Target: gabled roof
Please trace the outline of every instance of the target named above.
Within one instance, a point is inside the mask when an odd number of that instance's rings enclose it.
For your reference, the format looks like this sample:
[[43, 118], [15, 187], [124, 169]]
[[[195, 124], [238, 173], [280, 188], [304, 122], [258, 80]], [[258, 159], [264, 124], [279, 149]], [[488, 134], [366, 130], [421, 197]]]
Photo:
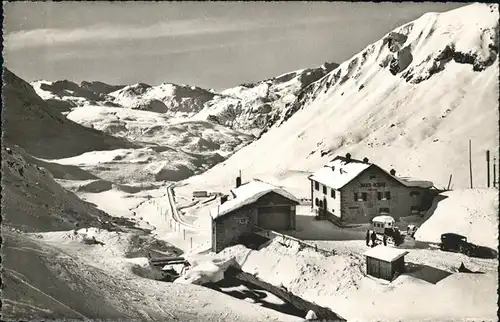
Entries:
[[429, 188], [433, 187], [433, 183], [429, 181], [425, 181], [408, 178], [399, 178], [391, 174], [387, 171], [375, 164], [350, 158], [349, 162], [345, 157], [338, 156], [308, 177], [310, 179], [316, 181], [329, 187], [335, 189], [340, 189], [357, 177], [370, 167], [375, 167], [404, 186], [409, 187], [414, 187]]
[[213, 219], [218, 218], [225, 215], [246, 205], [256, 202], [260, 198], [268, 193], [273, 192], [278, 194], [298, 204], [301, 202], [298, 199], [290, 193], [280, 188], [265, 182], [259, 180], [255, 180], [244, 184], [237, 188], [231, 190], [236, 197], [236, 198], [226, 201], [217, 208], [211, 209], [210, 214]]
[[309, 178], [334, 189], [340, 189], [354, 179], [371, 166], [372, 164], [352, 159], [349, 162], [343, 157], [338, 156], [323, 167], [312, 174]]
[[377, 259], [388, 262], [392, 262], [404, 256], [410, 252], [400, 249], [386, 246], [380, 245], [377, 246], [370, 249], [366, 252], [364, 254], [365, 256]]

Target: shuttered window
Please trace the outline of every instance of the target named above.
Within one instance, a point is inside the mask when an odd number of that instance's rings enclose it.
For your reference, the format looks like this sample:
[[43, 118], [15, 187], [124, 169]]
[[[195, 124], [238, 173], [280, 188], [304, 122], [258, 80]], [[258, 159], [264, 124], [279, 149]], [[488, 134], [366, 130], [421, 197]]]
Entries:
[[390, 191], [386, 191], [385, 194], [385, 199], [390, 200], [391, 198]]
[[317, 182], [315, 182], [315, 190], [318, 190], [319, 192], [319, 183]]
[[377, 192], [377, 198], [378, 200], [382, 200], [382, 192]]
[[331, 197], [335, 199], [336, 198], [336, 194], [334, 189], [331, 189]]

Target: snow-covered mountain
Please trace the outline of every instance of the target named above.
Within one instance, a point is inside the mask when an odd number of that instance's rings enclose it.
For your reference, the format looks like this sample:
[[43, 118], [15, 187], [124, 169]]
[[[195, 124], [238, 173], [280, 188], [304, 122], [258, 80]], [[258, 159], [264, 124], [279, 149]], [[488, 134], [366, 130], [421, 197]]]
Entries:
[[37, 94], [43, 99], [55, 107], [61, 112], [65, 114], [77, 107], [91, 105], [114, 106], [119, 106], [113, 102], [113, 97], [107, 95], [106, 90], [107, 88], [111, 88], [115, 90], [124, 86], [116, 86], [98, 82], [84, 82], [80, 85], [70, 81], [66, 80], [52, 82], [44, 80], [39, 80], [31, 83]]
[[118, 107], [160, 113], [172, 119], [177, 119], [203, 121], [207, 120], [225, 126], [252, 134], [259, 134], [266, 131], [278, 121], [283, 119], [283, 112], [308, 85], [316, 81], [338, 66], [334, 63], [326, 63], [318, 68], [303, 69], [258, 82], [240, 85], [218, 93], [212, 89], [208, 90], [195, 86], [166, 83], [156, 86], [140, 83], [126, 86], [120, 85], [111, 85], [101, 82], [83, 82], [79, 85], [66, 80], [53, 82], [45, 81], [36, 81], [32, 83], [38, 95], [52, 104], [66, 114], [78, 107], [87, 106], [101, 106]]
[[286, 185], [299, 195], [306, 197], [309, 192], [307, 174], [328, 162], [335, 155], [349, 152], [356, 158], [366, 157], [385, 168], [395, 168], [399, 174], [431, 180], [439, 187], [446, 186], [450, 175], [453, 174], [452, 187], [465, 187], [469, 186], [468, 159], [468, 140], [472, 138], [472, 160], [475, 186], [486, 186], [485, 150], [489, 149], [498, 158], [499, 139], [498, 124], [499, 73], [498, 64], [498, 6], [493, 4], [474, 4], [443, 13], [429, 13], [386, 34], [383, 38], [367, 47], [324, 77], [309, 86], [287, 110], [288, 121], [274, 128], [250, 145], [240, 150], [229, 159], [200, 176], [188, 179], [190, 186], [181, 189], [199, 189], [203, 186], [219, 190], [233, 185], [234, 178], [241, 169], [247, 180], [255, 176]]
[[259, 134], [265, 132], [279, 120], [283, 118], [283, 112], [297, 97], [307, 86], [321, 78], [332, 70], [336, 68], [339, 64], [331, 63], [326, 63], [320, 67], [305, 69], [287, 73], [279, 76], [258, 82], [240, 85], [223, 91], [205, 104], [205, 107], [194, 118], [208, 119], [235, 129], [247, 131], [255, 134]]
[[136, 146], [123, 138], [117, 138], [99, 131], [82, 126], [64, 117], [57, 108], [50, 102], [45, 101], [39, 97], [33, 88], [26, 82], [4, 67], [3, 72], [3, 86], [2, 90], [3, 106], [2, 111], [3, 139], [22, 147], [29, 153], [35, 156], [52, 158], [65, 157], [79, 154], [90, 151], [101, 150], [108, 150], [122, 148], [132, 148]]
[[142, 83], [127, 86], [119, 90], [108, 94], [114, 98], [114, 102], [122, 107], [149, 111], [163, 113], [169, 116], [182, 117], [188, 117], [193, 115], [202, 109], [204, 104], [214, 97], [214, 93], [195, 86], [181, 85], [166, 83], [157, 86], [153, 86]]

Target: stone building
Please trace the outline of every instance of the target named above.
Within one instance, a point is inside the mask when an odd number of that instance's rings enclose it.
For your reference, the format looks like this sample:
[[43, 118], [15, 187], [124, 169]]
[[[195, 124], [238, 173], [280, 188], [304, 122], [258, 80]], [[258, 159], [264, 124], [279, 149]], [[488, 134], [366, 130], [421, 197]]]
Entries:
[[295, 205], [299, 204], [299, 200], [291, 194], [282, 189], [262, 181], [256, 180], [239, 186], [231, 191], [233, 199], [224, 202], [217, 208], [211, 210], [212, 228], [212, 251], [218, 252], [227, 247], [238, 244], [241, 238], [251, 235], [255, 226], [265, 229], [274, 230], [288, 230], [295, 229], [296, 213]]
[[433, 199], [438, 192], [433, 186], [432, 182], [397, 177], [394, 170], [388, 172], [375, 164], [370, 163], [366, 157], [363, 161], [351, 158], [350, 153], [344, 157], [338, 156], [326, 165], [308, 177], [310, 181], [311, 199], [311, 206], [322, 219], [327, 219], [336, 224], [353, 223], [369, 223], [375, 217], [381, 215], [390, 215], [397, 221], [402, 217], [418, 214], [422, 214], [431, 207]]

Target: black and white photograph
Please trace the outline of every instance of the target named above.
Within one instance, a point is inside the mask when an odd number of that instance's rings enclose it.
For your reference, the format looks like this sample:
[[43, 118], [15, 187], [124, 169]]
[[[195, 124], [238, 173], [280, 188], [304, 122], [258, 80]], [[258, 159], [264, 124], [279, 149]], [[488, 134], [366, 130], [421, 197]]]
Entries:
[[500, 157], [499, 94], [499, 5], [495, 3], [438, 2], [194, 1], [3, 1], [1, 192], [2, 321], [221, 321], [242, 322], [265, 321], [497, 321]]

